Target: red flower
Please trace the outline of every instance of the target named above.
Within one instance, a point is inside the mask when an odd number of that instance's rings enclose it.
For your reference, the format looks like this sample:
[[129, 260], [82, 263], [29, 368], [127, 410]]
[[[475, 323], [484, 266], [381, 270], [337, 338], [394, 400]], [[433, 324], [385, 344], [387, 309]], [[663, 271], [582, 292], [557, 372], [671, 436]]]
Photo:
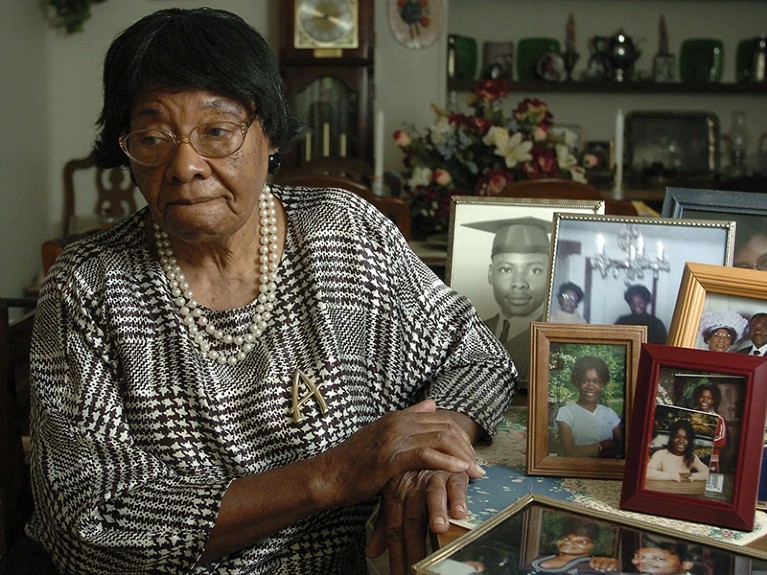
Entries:
[[473, 93], [476, 97], [489, 103], [493, 103], [498, 100], [505, 97], [508, 93], [508, 85], [504, 80], [490, 79], [478, 82], [473, 91]]
[[476, 191], [478, 195], [494, 196], [499, 194], [506, 186], [514, 180], [513, 175], [503, 168], [497, 168], [489, 171], [484, 179], [480, 181]]

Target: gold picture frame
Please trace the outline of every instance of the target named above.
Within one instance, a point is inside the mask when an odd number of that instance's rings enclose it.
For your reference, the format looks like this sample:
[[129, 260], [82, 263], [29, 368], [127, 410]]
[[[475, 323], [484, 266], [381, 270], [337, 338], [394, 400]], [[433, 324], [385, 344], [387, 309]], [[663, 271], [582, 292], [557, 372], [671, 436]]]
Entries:
[[701, 316], [705, 310], [706, 298], [714, 294], [736, 298], [767, 301], [767, 285], [765, 272], [757, 270], [688, 262], [685, 266], [669, 331], [668, 345], [693, 348]]
[[[646, 341], [646, 326], [599, 325], [535, 322], [531, 326], [531, 378], [528, 405], [528, 417], [527, 474], [532, 475], [557, 476], [565, 477], [621, 479], [623, 475], [626, 439], [642, 342]], [[570, 406], [577, 397], [575, 388], [568, 380], [584, 360], [602, 360], [610, 376], [600, 393], [599, 408], [613, 418], [617, 415], [624, 444], [612, 443], [609, 452], [602, 447], [605, 442], [600, 442], [596, 453], [592, 455], [568, 454], [567, 448], [560, 438], [562, 422], [558, 421], [560, 410], [578, 409]], [[586, 451], [591, 444], [581, 446]]]
[[[479, 572], [506, 573], [530, 573], [531, 558], [544, 558], [549, 553], [557, 553], [551, 544], [569, 527], [580, 527], [583, 533], [585, 524], [598, 529], [592, 556], [583, 556], [581, 568], [596, 558], [602, 559], [602, 569], [593, 569], [588, 572], [634, 572], [637, 565], [633, 563], [639, 549], [664, 547], [686, 552], [685, 559], [690, 572], [733, 573], [737, 572], [754, 573], [767, 569], [767, 553], [757, 549], [675, 530], [664, 525], [641, 522], [627, 516], [565, 503], [559, 500], [536, 494], [531, 494], [518, 500], [492, 518], [438, 550], [413, 566], [413, 573], [424, 575], [466, 574]], [[615, 563], [608, 568], [604, 560], [613, 558]]]

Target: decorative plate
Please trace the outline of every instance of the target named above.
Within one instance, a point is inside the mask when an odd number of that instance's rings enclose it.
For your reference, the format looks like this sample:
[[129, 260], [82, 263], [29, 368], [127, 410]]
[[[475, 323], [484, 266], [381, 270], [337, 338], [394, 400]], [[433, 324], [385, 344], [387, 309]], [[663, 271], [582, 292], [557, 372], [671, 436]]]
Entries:
[[517, 79], [521, 81], [539, 79], [537, 68], [540, 57], [547, 52], [560, 53], [560, 44], [557, 39], [549, 38], [523, 38], [517, 42]]
[[407, 48], [420, 49], [430, 46], [440, 37], [444, 26], [444, 0], [389, 0], [389, 22], [390, 28], [396, 40]]
[[722, 76], [724, 57], [724, 49], [722, 41], [714, 39], [689, 39], [682, 42], [680, 52], [679, 64], [680, 68], [680, 79], [684, 82], [719, 82]]

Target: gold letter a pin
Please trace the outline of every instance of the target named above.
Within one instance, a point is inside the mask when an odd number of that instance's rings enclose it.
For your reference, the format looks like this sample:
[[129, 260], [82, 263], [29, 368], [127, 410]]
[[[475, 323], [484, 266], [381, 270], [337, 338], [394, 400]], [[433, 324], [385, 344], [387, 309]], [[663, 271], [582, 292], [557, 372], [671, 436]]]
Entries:
[[[328, 410], [327, 404], [319, 389], [320, 384], [316, 384], [312, 378], [302, 372], [300, 369], [296, 368], [293, 375], [292, 392], [292, 406], [290, 412], [292, 414], [294, 422], [299, 422], [302, 420], [301, 407], [313, 396], [315, 397], [319, 406], [321, 414], [325, 414]], [[298, 398], [299, 392], [298, 388], [300, 380], [309, 388], [309, 392], [299, 400]]]

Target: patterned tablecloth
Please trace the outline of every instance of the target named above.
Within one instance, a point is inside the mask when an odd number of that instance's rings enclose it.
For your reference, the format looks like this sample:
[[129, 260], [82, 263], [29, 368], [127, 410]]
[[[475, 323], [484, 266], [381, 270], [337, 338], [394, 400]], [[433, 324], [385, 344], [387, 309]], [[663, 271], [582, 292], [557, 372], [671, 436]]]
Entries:
[[531, 493], [611, 515], [617, 519], [626, 518], [648, 526], [669, 530], [682, 534], [691, 534], [739, 545], [745, 545], [767, 534], [767, 515], [762, 511], [756, 511], [755, 525], [753, 531], [743, 531], [690, 522], [623, 510], [619, 506], [621, 482], [617, 480], [601, 480], [529, 476], [525, 475], [527, 440], [527, 407], [511, 407], [498, 429], [498, 433], [491, 445], [477, 447], [478, 459], [488, 473], [485, 477], [471, 482], [468, 493], [470, 518], [453, 522], [470, 529], [480, 524], [520, 498]]

